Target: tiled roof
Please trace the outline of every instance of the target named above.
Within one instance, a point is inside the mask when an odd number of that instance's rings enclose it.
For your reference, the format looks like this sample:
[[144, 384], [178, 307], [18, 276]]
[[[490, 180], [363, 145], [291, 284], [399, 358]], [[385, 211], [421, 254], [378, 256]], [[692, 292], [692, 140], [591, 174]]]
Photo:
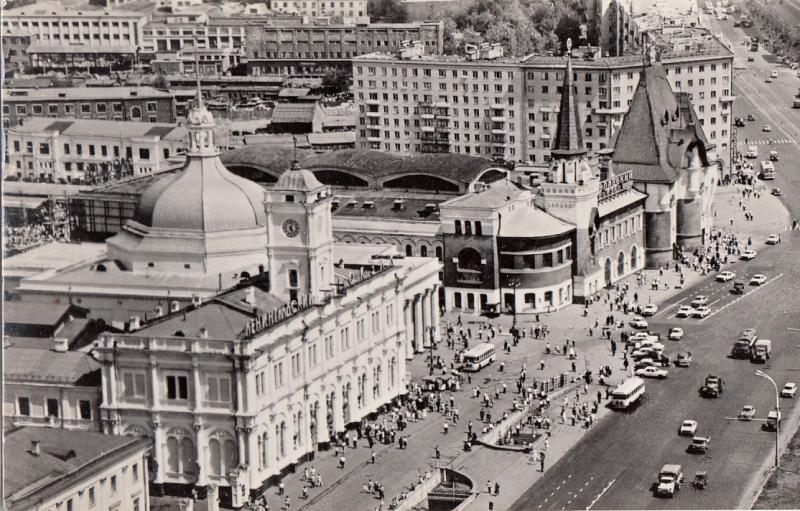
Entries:
[[76, 383], [83, 379], [90, 378], [90, 373], [99, 370], [100, 364], [86, 353], [74, 351], [58, 352], [40, 349], [20, 347], [12, 347], [4, 349], [5, 363], [5, 379], [12, 380], [21, 378], [29, 381]]
[[[15, 502], [36, 490], [42, 491], [44, 486], [71, 475], [76, 478], [73, 484], [77, 485], [87, 477], [87, 472], [82, 469], [90, 463], [103, 457], [112, 457], [126, 453], [131, 455], [138, 450], [148, 448], [150, 440], [145, 437], [110, 435], [92, 432], [69, 430], [53, 428], [25, 427], [6, 434], [4, 439], [6, 460], [14, 460], [14, 469], [4, 471], [4, 501], [13, 508]], [[31, 451], [32, 441], [40, 441], [40, 455], [34, 455]]]
[[612, 160], [616, 172], [631, 170], [634, 181], [660, 183], [672, 183], [678, 179], [687, 147], [695, 141], [703, 142], [705, 138], [695, 116], [685, 115], [690, 108], [682, 107], [672, 90], [661, 64], [645, 67], [616, 140]]
[[58, 321], [66, 314], [71, 307], [71, 304], [62, 304], [9, 301], [3, 301], [3, 321], [7, 323], [37, 325], [55, 326]]
[[271, 120], [273, 124], [280, 123], [311, 123], [317, 107], [316, 103], [279, 103], [274, 106]]

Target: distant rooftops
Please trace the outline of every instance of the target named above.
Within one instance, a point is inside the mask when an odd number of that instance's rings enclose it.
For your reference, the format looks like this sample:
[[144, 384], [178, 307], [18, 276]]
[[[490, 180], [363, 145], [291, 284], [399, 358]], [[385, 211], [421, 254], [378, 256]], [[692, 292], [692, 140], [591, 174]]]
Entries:
[[33, 89], [3, 89], [2, 96], [4, 102], [17, 101], [40, 101], [63, 100], [91, 100], [141, 98], [173, 98], [173, 93], [151, 87], [73, 87], [71, 88]]
[[101, 9], [96, 6], [88, 4], [83, 5], [79, 8], [75, 8], [58, 2], [45, 3], [39, 2], [20, 7], [3, 10], [3, 17], [6, 19], [16, 17], [28, 19], [38, 17], [107, 17], [126, 18], [130, 17], [141, 18], [146, 16], [144, 13], [126, 10], [122, 8]]

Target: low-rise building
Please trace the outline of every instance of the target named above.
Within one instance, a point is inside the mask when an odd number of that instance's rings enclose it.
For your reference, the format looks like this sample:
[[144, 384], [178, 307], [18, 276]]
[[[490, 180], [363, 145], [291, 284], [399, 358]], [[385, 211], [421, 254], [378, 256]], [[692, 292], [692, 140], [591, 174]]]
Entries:
[[397, 24], [374, 23], [370, 24], [331, 24], [276, 26], [252, 26], [247, 28], [247, 59], [248, 73], [252, 75], [265, 75], [274, 74], [285, 75], [322, 74], [329, 68], [340, 68], [349, 69], [352, 61], [356, 57], [374, 52], [392, 52], [401, 50], [404, 42], [419, 41], [426, 53], [437, 55], [443, 53], [443, 22], [417, 22]]
[[317, 18], [346, 19], [352, 22], [369, 22], [367, 10], [367, 0], [347, 0], [341, 1], [313, 0], [269, 0], [269, 8], [273, 11], [279, 13], [287, 13], [296, 14], [308, 18]]
[[6, 128], [20, 125], [20, 120], [32, 117], [65, 117], [87, 119], [160, 123], [176, 123], [176, 116], [174, 95], [170, 92], [149, 87], [98, 87], [84, 88], [73, 87], [67, 88], [32, 89], [2, 89], [3, 111], [3, 123]]
[[100, 377], [100, 366], [89, 354], [78, 351], [67, 351], [67, 340], [56, 337], [52, 342], [52, 349], [43, 349], [35, 347], [20, 347], [26, 343], [11, 341], [12, 345], [4, 347], [4, 396], [3, 409], [4, 421], [7, 427], [34, 426], [99, 431]]
[[26, 119], [19, 125], [14, 125], [7, 131], [8, 163], [5, 167], [5, 177], [14, 176], [21, 179], [65, 182], [86, 183], [158, 173], [173, 169], [182, 163], [187, 132], [185, 128], [167, 124], [66, 118], [62, 119], [36, 117]]
[[150, 444], [149, 439], [138, 436], [118, 436], [82, 431], [27, 427], [4, 434], [4, 459], [14, 461], [18, 469], [4, 470], [3, 500], [7, 511], [27, 511], [33, 509], [52, 510], [114, 509], [120, 511], [145, 511], [149, 510], [148, 463]]

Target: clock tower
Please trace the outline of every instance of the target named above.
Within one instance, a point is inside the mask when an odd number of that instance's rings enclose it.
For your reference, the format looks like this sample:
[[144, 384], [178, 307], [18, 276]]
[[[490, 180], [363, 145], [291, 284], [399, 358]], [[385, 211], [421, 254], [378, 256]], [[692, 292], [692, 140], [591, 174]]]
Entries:
[[331, 290], [334, 281], [333, 266], [333, 242], [331, 212], [331, 195], [329, 187], [320, 183], [311, 171], [299, 168], [296, 160], [288, 170], [282, 174], [274, 186], [266, 192], [265, 210], [267, 217], [268, 242], [267, 247], [271, 293], [291, 301], [310, 295], [319, 301], [327, 291]]

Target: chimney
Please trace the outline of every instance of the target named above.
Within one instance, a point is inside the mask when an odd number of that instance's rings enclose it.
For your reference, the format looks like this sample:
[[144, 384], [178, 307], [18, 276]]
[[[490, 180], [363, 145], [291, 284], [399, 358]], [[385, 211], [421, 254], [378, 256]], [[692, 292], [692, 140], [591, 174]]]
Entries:
[[129, 325], [129, 330], [131, 331], [135, 331], [140, 329], [141, 327], [141, 320], [139, 316], [134, 316], [130, 318]]
[[208, 332], [206, 328], [205, 327], [201, 327], [199, 333], [200, 337], [206, 339], [204, 338], [208, 338]]
[[155, 314], [156, 318], [162, 317], [164, 314], [164, 308], [160, 305], [158, 305], [155, 309]]
[[178, 301], [172, 301], [170, 304], [170, 313], [174, 313], [178, 311], [180, 309], [180, 305]]
[[255, 287], [251, 286], [245, 289], [245, 293], [243, 299], [244, 302], [249, 305], [255, 305]]
[[53, 345], [52, 349], [54, 352], [63, 353], [68, 351], [68, 338], [63, 338], [57, 337], [53, 339]]
[[33, 456], [40, 456], [41, 453], [40, 442], [39, 440], [32, 440], [31, 443], [31, 451], [30, 451]]
[[192, 304], [197, 307], [198, 306], [202, 305], [202, 298], [197, 294], [193, 294], [192, 297]]

